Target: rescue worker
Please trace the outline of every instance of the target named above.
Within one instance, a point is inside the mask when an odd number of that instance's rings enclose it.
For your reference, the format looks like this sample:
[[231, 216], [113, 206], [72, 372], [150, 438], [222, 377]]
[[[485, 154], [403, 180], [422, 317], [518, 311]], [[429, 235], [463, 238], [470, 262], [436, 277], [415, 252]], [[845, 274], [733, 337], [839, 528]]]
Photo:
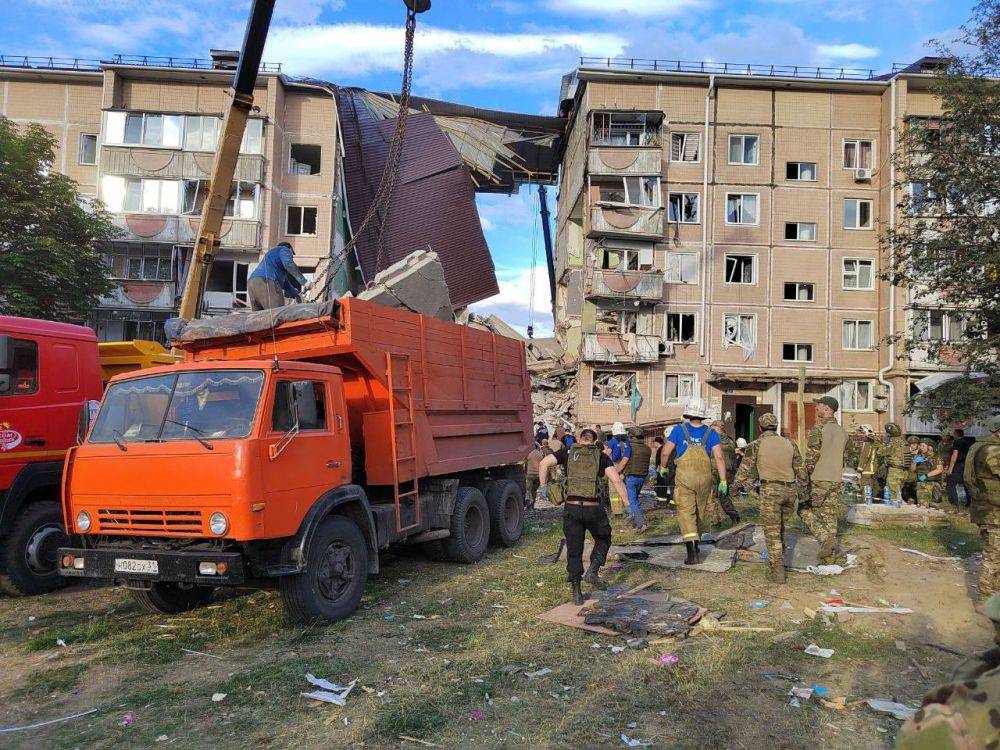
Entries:
[[[626, 429], [622, 422], [615, 422], [606, 437], [603, 447], [605, 454], [610, 457], [619, 475], [624, 476], [625, 467], [631, 455], [631, 445], [628, 440]], [[625, 504], [629, 501], [627, 496], [619, 496], [613, 490], [610, 494], [610, 504], [612, 516], [623, 516]], [[631, 512], [629, 522], [632, 523]]]
[[[729, 494], [722, 495], [717, 490], [713, 490], [712, 499], [709, 505], [709, 519], [713, 527], [721, 526], [723, 512], [729, 517], [734, 524], [740, 522], [740, 517]], [[731, 477], [735, 475], [737, 450], [735, 441], [726, 433], [725, 429], [718, 429], [718, 434], [726, 468], [727, 476]], [[720, 480], [717, 470], [713, 463], [713, 484], [717, 487]], [[731, 421], [732, 417], [727, 413], [727, 421]]]
[[668, 473], [664, 471], [659, 470], [665, 438], [662, 436], [658, 435], [654, 437], [655, 452], [653, 458], [653, 466], [656, 467], [655, 472], [655, 484], [654, 486], [658, 504], [663, 505], [669, 504], [671, 492]]
[[529, 509], [534, 507], [536, 495], [539, 484], [539, 465], [544, 455], [541, 448], [536, 446], [528, 455], [525, 461], [525, 488], [526, 496], [529, 500]]
[[[582, 430], [577, 441], [570, 449], [564, 448], [542, 459], [539, 470], [540, 482], [538, 496], [546, 499], [550, 496], [549, 470], [557, 465], [563, 467], [566, 473], [563, 530], [566, 541], [568, 578], [574, 603], [581, 606], [585, 600], [581, 585], [581, 578], [595, 588], [605, 588], [598, 572], [605, 562], [611, 543], [612, 530], [601, 492], [602, 477], [606, 479], [622, 497], [627, 496], [627, 491], [618, 472], [609, 458], [597, 444], [597, 433], [590, 428]], [[589, 568], [584, 576], [582, 557], [587, 530], [594, 539]]]
[[991, 434], [988, 438], [981, 438], [971, 447], [966, 458], [964, 481], [969, 490], [971, 502], [970, 519], [979, 526], [982, 543], [982, 564], [978, 589], [980, 596], [988, 597], [1000, 590], [1000, 415], [995, 415], [986, 422]]
[[746, 439], [742, 437], [736, 438], [736, 459], [734, 467], [734, 473], [737, 471], [745, 455], [746, 448], [748, 447], [748, 443]]
[[762, 435], [748, 445], [743, 459], [733, 481], [734, 488], [745, 488], [749, 491], [752, 482], [759, 481], [760, 521], [764, 531], [768, 557], [768, 580], [777, 583], [785, 583], [784, 558], [784, 533], [786, 521], [794, 514], [798, 499], [809, 483], [800, 451], [793, 441], [778, 434], [778, 419], [773, 413], [765, 413], [757, 420]]
[[874, 430], [868, 425], [860, 425], [858, 429], [861, 435], [861, 443], [858, 454], [857, 467], [862, 494], [869, 499], [876, 499], [880, 497], [877, 475], [879, 460], [879, 446], [875, 440]]
[[665, 467], [671, 456], [676, 453], [674, 491], [679, 526], [687, 551], [685, 564], [691, 565], [699, 563], [699, 543], [701, 531], [706, 524], [708, 509], [713, 487], [713, 476], [712, 463], [714, 462], [719, 480], [717, 486], [720, 497], [728, 494], [728, 478], [718, 432], [703, 422], [708, 418], [706, 405], [703, 399], [696, 397], [689, 400], [682, 416], [685, 421], [675, 426], [668, 437], [661, 455], [661, 466]]
[[914, 435], [909, 435], [906, 437], [907, 449], [908, 469], [906, 481], [903, 486], [902, 495], [903, 500], [909, 503], [918, 504], [916, 491], [917, 479], [917, 475], [913, 468], [913, 460], [918, 455], [921, 438]]
[[284, 306], [286, 295], [297, 301], [301, 300], [301, 293], [308, 290], [309, 285], [294, 261], [294, 252], [290, 243], [284, 241], [269, 250], [248, 278], [247, 287], [251, 310], [256, 311]]
[[799, 514], [809, 531], [819, 542], [819, 559], [822, 564], [833, 564], [838, 544], [838, 522], [843, 484], [844, 460], [847, 442], [847, 433], [834, 419], [839, 406], [838, 400], [828, 395], [814, 400], [818, 421], [811, 429], [808, 435], [805, 459], [805, 466], [810, 482], [810, 489], [807, 505], [799, 508]]
[[982, 748], [993, 750], [1000, 745], [1000, 639], [1000, 593], [991, 597], [985, 606], [985, 614], [993, 621], [995, 646], [982, 653], [964, 660], [954, 672], [951, 682], [934, 688], [924, 696], [921, 707], [903, 726], [897, 739], [896, 750], [970, 750]]
[[899, 425], [893, 422], [888, 422], [885, 427], [885, 431], [888, 438], [884, 444], [882, 452], [886, 475], [885, 479], [890, 501], [902, 501], [902, 494], [903, 486], [906, 481], [912, 457], [908, 455], [908, 445], [902, 437]]
[[[953, 505], [960, 506], [962, 497], [964, 494], [964, 504], [968, 507], [970, 503], [969, 492], [964, 480], [966, 458], [969, 451], [976, 441], [974, 437], [966, 437], [963, 429], [955, 429], [953, 435], [950, 452], [941, 451], [941, 455], [946, 467], [946, 486], [949, 500]], [[959, 491], [960, 487], [962, 491], [960, 495]]]
[[941, 502], [941, 481], [943, 473], [943, 468], [936, 450], [936, 444], [933, 438], [922, 438], [919, 443], [910, 468], [915, 478], [915, 498], [918, 505], [925, 507], [930, 507]]
[[628, 430], [629, 442], [629, 457], [624, 466], [624, 482], [628, 495], [628, 500], [631, 516], [630, 522], [640, 533], [648, 529], [640, 503], [640, 492], [649, 475], [652, 450], [644, 440], [642, 431], [637, 426]]

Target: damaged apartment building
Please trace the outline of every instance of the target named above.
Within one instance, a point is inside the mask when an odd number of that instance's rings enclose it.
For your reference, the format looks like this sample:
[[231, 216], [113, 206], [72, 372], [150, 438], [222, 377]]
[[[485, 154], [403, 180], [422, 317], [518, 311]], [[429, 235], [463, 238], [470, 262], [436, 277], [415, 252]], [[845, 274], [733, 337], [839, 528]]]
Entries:
[[[343, 263], [341, 252], [367, 210], [384, 165], [398, 110], [395, 97], [284, 74], [279, 63], [263, 63], [257, 79], [253, 111], [247, 123], [217, 255], [207, 280], [204, 309], [207, 316], [248, 310], [247, 279], [264, 251], [284, 240], [293, 244], [296, 262], [308, 279], [317, 273], [331, 276], [330, 293], [358, 292], [375, 273], [417, 250], [433, 250], [440, 258], [456, 308], [496, 294], [498, 284], [475, 206], [476, 192], [515, 192], [524, 181], [555, 183], [562, 121], [555, 118], [499, 112], [413, 97], [397, 180], [381, 240], [373, 230], [365, 232]], [[74, 179], [83, 198], [99, 198], [122, 233], [109, 250], [108, 268], [118, 288], [98, 306], [90, 322], [102, 341], [145, 339], [164, 341], [163, 322], [175, 315], [198, 226], [238, 53], [213, 49], [210, 60], [120, 55], [107, 60], [0, 57], [0, 113], [16, 123], [37, 122], [57, 139], [56, 169]]]
[[[941, 106], [929, 90], [933, 58], [880, 76], [871, 71], [583, 58], [580, 68], [564, 78], [560, 112], [567, 120], [555, 239], [556, 334], [578, 366], [577, 417], [584, 424], [631, 421], [633, 389], [642, 397], [635, 421], [652, 429], [680, 418], [683, 404], [693, 395], [705, 398], [715, 418], [732, 415], [734, 435], [753, 438], [758, 414], [774, 410], [787, 434], [796, 435], [800, 417], [796, 395], [800, 368], [805, 369], [805, 427], [815, 422], [813, 398], [830, 393], [841, 401], [844, 427], [903, 419], [902, 408], [908, 396], [949, 376], [901, 348], [892, 359], [885, 337], [920, 329], [928, 337], [958, 332], [959, 315], [926, 310], [880, 278], [879, 226], [900, 219], [891, 155], [896, 132], [914, 119], [933, 120]], [[907, 430], [931, 431], [909, 419]]]

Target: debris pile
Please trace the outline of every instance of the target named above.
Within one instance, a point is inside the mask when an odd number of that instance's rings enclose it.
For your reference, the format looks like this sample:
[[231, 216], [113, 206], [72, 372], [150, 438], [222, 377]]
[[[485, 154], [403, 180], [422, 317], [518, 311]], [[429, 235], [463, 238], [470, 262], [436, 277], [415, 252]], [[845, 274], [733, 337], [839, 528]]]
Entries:
[[885, 528], [889, 527], [906, 528], [944, 527], [949, 526], [951, 522], [949, 514], [940, 509], [914, 506], [899, 506], [887, 504], [854, 504], [848, 510], [846, 516], [848, 523], [878, 528]]
[[613, 587], [603, 592], [595, 592], [595, 599], [584, 607], [583, 614], [585, 624], [607, 627], [619, 632], [641, 638], [649, 636], [682, 638], [687, 636], [706, 610], [695, 603], [674, 597], [666, 592], [642, 592], [624, 597], [624, 587]]

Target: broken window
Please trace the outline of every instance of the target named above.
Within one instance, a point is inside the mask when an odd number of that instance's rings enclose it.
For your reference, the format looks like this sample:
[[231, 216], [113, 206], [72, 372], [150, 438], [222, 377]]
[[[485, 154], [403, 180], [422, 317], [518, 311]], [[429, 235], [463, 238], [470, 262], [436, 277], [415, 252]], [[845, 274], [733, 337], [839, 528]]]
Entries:
[[683, 344], [687, 344], [695, 342], [696, 338], [696, 313], [675, 313], [669, 312], [665, 314], [665, 331], [664, 340], [668, 342]]
[[315, 236], [317, 232], [317, 217], [318, 211], [317, 207], [303, 206], [288, 206], [286, 210], [286, 235], [291, 236]]
[[666, 283], [691, 284], [698, 284], [699, 266], [699, 256], [695, 253], [666, 253], [665, 260], [664, 279]]
[[727, 204], [726, 223], [731, 224], [743, 224], [754, 225], [758, 224], [758, 194], [736, 194], [727, 194]]
[[601, 253], [601, 269], [606, 270], [629, 271], [638, 271], [640, 262], [640, 252], [638, 249], [626, 248], [602, 248]]
[[221, 122], [219, 118], [212, 116], [186, 116], [185, 121], [185, 130], [184, 149], [195, 151], [215, 151], [217, 147], [219, 129]]
[[785, 227], [785, 239], [797, 241], [816, 241], [816, 231], [817, 227], [816, 223], [802, 222], [786, 222]]
[[660, 126], [663, 117], [662, 113], [633, 113], [595, 112], [593, 116], [593, 144], [608, 146], [652, 146], [659, 145], [659, 136]]
[[755, 284], [755, 263], [756, 257], [752, 255], [731, 255], [727, 254], [725, 257], [725, 282], [731, 284]]
[[816, 174], [816, 163], [810, 162], [787, 162], [786, 167], [786, 179], [790, 180], [807, 181], [814, 181], [817, 179]]
[[871, 200], [864, 199], [846, 198], [844, 201], [844, 227], [847, 229], [872, 229], [873, 203]]
[[687, 403], [695, 394], [695, 374], [679, 374], [665, 373], [664, 382], [664, 398], [666, 402], [670, 402]]
[[597, 333], [628, 334], [637, 334], [639, 324], [639, 317], [637, 311], [598, 308], [596, 322]]
[[755, 165], [759, 164], [759, 136], [755, 135], [737, 134], [733, 134], [729, 136], [729, 163], [735, 165]]
[[[233, 181], [232, 187], [225, 211], [225, 218], [256, 219], [258, 215], [259, 196], [260, 186], [256, 183], [245, 181]], [[208, 192], [208, 180], [184, 180], [183, 213], [189, 215], [201, 215]]]
[[946, 342], [960, 340], [966, 336], [970, 326], [970, 316], [953, 310], [930, 309], [932, 310], [914, 310], [916, 339], [927, 341]]
[[315, 175], [320, 173], [321, 169], [321, 146], [308, 144], [298, 144], [292, 143], [290, 147], [289, 170], [290, 174], [307, 175]]
[[869, 259], [843, 258], [842, 287], [846, 290], [873, 290], [874, 268], [874, 261]]
[[874, 322], [871, 320], [844, 320], [842, 324], [842, 347], [846, 350], [870, 350], [873, 346], [873, 338]]
[[696, 163], [700, 161], [700, 133], [696, 132], [673, 132], [670, 136], [670, 160], [674, 162], [689, 162]]
[[670, 193], [668, 196], [668, 221], [675, 223], [688, 223], [695, 224], [699, 223], [699, 199], [700, 197], [698, 193]]
[[661, 206], [660, 189], [660, 182], [658, 177], [624, 177], [619, 178], [595, 181], [599, 191], [599, 201], [604, 202], [653, 207]]
[[592, 374], [592, 401], [597, 403], [629, 402], [636, 378], [636, 372], [605, 371], [595, 370]]
[[812, 362], [813, 356], [813, 344], [784, 343], [782, 347], [782, 360], [787, 361]]
[[78, 163], [82, 165], [95, 165], [97, 152], [97, 135], [91, 134], [81, 134], [79, 139], [78, 154]]
[[145, 281], [158, 281], [167, 282], [173, 280], [172, 246], [168, 244], [154, 243], [139, 243], [121, 242], [112, 244], [112, 251], [110, 259], [110, 276], [115, 279]]
[[726, 313], [723, 319], [723, 348], [737, 346], [743, 349], [745, 360], [751, 359], [755, 351], [756, 316], [751, 314]]
[[867, 380], [846, 380], [841, 384], [840, 393], [841, 409], [849, 411], [873, 411], [872, 399], [873, 395], [872, 382]]
[[844, 168], [849, 169], [859, 169], [863, 168], [872, 169], [873, 161], [874, 142], [869, 139], [844, 139]]
[[810, 283], [792, 282], [786, 282], [784, 285], [784, 300], [788, 301], [809, 302], [814, 301], [815, 296], [814, 284]]
[[233, 307], [249, 307], [249, 300], [247, 290], [247, 283], [249, 268], [249, 263], [225, 260], [215, 260], [212, 264], [206, 286], [206, 292], [219, 292], [229, 294], [239, 303]]

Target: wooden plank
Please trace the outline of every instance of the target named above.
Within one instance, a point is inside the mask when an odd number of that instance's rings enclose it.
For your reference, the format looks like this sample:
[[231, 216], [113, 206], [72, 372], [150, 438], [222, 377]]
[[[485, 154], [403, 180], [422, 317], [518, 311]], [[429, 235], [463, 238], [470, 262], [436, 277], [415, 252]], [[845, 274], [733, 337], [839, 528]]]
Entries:
[[[599, 626], [586, 624], [581, 613], [583, 608], [570, 602], [558, 606], [537, 615], [538, 619], [555, 624], [562, 625], [597, 634], [612, 636], [621, 636], [622, 634], [611, 629]], [[588, 600], [583, 606], [586, 607], [596, 600]]]

